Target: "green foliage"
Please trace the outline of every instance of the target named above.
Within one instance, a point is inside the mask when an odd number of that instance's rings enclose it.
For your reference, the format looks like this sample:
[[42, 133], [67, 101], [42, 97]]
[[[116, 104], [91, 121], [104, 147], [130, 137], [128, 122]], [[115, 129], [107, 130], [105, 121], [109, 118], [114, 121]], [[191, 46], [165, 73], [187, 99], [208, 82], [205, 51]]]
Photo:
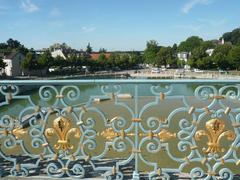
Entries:
[[203, 41], [200, 46], [206, 51], [207, 49], [211, 49], [215, 48], [215, 44], [211, 41]]
[[172, 60], [173, 54], [172, 56], [172, 51], [171, 47], [161, 47], [157, 54], [157, 55], [156, 59], [155, 64], [159, 67], [163, 65], [166, 67], [169, 62], [172, 64]]
[[232, 48], [232, 46], [228, 44], [223, 44], [225, 45], [218, 45], [215, 49], [212, 56], [213, 62], [219, 69], [224, 69], [222, 70], [230, 69], [232, 68], [231, 61], [230, 63], [228, 55], [230, 51]]
[[5, 68], [6, 67], [6, 63], [4, 63], [3, 59], [0, 58], [0, 70]]
[[222, 39], [223, 37], [225, 41], [230, 42], [234, 45], [240, 45], [240, 28], [236, 28], [238, 29], [234, 29], [232, 32], [228, 32], [224, 34], [223, 33]]
[[197, 36], [192, 36], [188, 38], [187, 39], [187, 40], [180, 43], [180, 45], [178, 47], [178, 51], [181, 52], [191, 52], [196, 48], [200, 46], [203, 41], [204, 40]]
[[191, 55], [188, 61], [188, 65], [189, 65], [194, 68], [204, 69], [208, 69], [212, 67], [212, 64], [210, 60], [210, 62], [206, 62], [211, 59], [208, 58], [208, 54], [206, 53], [206, 49], [204, 47], [200, 46], [198, 47], [193, 50]]
[[233, 67], [234, 67], [239, 70], [240, 68], [240, 46], [236, 46], [232, 48], [229, 52], [228, 57]]
[[53, 62], [54, 66], [61, 68], [69, 66], [68, 65], [67, 59], [66, 61], [63, 57], [59, 56], [56, 56], [58, 57], [54, 58], [54, 64]]
[[86, 52], [89, 54], [93, 53], [92, 52], [92, 48], [89, 42], [86, 49]]
[[155, 64], [156, 59], [158, 51], [159, 51], [159, 49], [157, 41], [153, 40], [151, 40], [147, 42], [146, 48], [144, 52], [144, 62], [150, 64]]
[[26, 55], [29, 51], [28, 49], [23, 46], [25, 45], [22, 45], [19, 41], [15, 40], [14, 40], [10, 38], [6, 43], [0, 43], [0, 53], [4, 53], [7, 54], [13, 52], [11, 51], [16, 51], [22, 53], [24, 55]]
[[134, 52], [134, 51], [130, 53], [129, 56], [129, 66], [132, 67], [137, 65], [143, 62], [143, 59], [140, 53], [138, 52]]
[[54, 61], [53, 63], [54, 59], [52, 57], [50, 52], [48, 51], [46, 51], [46, 52], [38, 57], [37, 62], [39, 69], [49, 68], [49, 67], [53, 65]]
[[25, 58], [22, 63], [22, 68], [25, 70], [37, 69], [38, 68], [37, 63], [35, 56], [35, 54], [31, 52], [28, 52]]
[[102, 48], [100, 48], [99, 51], [99, 53], [106, 53], [108, 51], [106, 49]]

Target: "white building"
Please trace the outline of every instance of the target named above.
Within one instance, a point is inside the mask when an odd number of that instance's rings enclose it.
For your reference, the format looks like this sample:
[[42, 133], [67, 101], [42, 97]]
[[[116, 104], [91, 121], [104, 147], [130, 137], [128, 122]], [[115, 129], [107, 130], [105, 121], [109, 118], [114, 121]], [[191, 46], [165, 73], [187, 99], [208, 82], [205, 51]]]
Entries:
[[181, 52], [177, 54], [178, 59], [183, 61], [187, 62], [188, 59], [191, 53], [187, 52]]
[[6, 66], [2, 73], [4, 73], [8, 76], [18, 76], [22, 75], [22, 71], [23, 71], [21, 67], [21, 65], [25, 57], [22, 53], [16, 52], [10, 52], [12, 53], [3, 56], [3, 61], [6, 65]]
[[66, 57], [61, 49], [57, 49], [52, 52], [51, 53], [52, 57], [54, 58], [59, 57], [57, 56], [64, 58], [62, 59], [66, 60]]
[[214, 49], [207, 49], [206, 52], [209, 56], [213, 56], [212, 55], [214, 51]]

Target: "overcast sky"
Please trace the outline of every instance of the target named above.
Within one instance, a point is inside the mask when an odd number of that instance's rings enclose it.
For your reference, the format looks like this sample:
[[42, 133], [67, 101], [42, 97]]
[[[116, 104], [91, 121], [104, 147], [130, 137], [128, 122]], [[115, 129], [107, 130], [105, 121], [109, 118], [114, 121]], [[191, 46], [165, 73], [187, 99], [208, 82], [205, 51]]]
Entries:
[[108, 50], [144, 50], [147, 40], [153, 39], [158, 41], [160, 45], [170, 45], [181, 42], [191, 35], [197, 35], [205, 39], [218, 39], [224, 33], [240, 26], [240, 0], [0, 0], [0, 42], [4, 42], [9, 38], [13, 38], [18, 40], [29, 48], [41, 49], [57, 42], [61, 43], [65, 42], [72, 47], [78, 49], [84, 49], [89, 41], [95, 50], [99, 50], [102, 47]]

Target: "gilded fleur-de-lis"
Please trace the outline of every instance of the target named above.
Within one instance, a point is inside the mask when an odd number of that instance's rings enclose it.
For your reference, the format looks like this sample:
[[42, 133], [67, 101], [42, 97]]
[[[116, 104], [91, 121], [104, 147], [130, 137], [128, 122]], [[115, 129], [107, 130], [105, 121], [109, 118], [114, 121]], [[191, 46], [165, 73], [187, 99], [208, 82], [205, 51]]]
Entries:
[[176, 133], [172, 133], [165, 129], [163, 129], [156, 135], [160, 140], [162, 142], [164, 142], [168, 140], [176, 137]]
[[225, 127], [225, 124], [223, 120], [217, 119], [212, 119], [208, 121], [205, 126], [206, 126], [207, 131], [203, 130], [196, 131], [195, 138], [198, 142], [203, 136], [207, 136], [208, 140], [208, 144], [207, 142], [208, 147], [207, 149], [203, 149], [203, 152], [208, 154], [209, 153], [215, 153], [224, 152], [224, 148], [221, 148], [220, 145], [220, 141], [224, 136], [227, 137], [228, 140], [233, 141], [235, 138], [236, 137], [233, 131], [224, 131]]
[[125, 136], [131, 137], [135, 136], [142, 137], [146, 137], [146, 136], [150, 138], [151, 139], [153, 139], [153, 137], [157, 137], [162, 142], [164, 142], [171, 139], [176, 137], [176, 133], [172, 133], [165, 129], [162, 129], [159, 133], [155, 134], [153, 132], [149, 132], [148, 134], [137, 133], [139, 134], [129, 133], [125, 133], [124, 129], [119, 132], [115, 132], [113, 128], [108, 128], [103, 131], [103, 132], [102, 131], [100, 135], [106, 139], [108, 141], [113, 141], [115, 137], [121, 137], [122, 140], [123, 138], [124, 140]]
[[102, 138], [103, 137], [108, 141], [113, 141], [115, 137], [119, 136], [117, 135], [119, 134], [115, 132], [113, 128], [107, 128], [107, 129], [102, 132], [101, 133]]
[[73, 149], [73, 144], [72, 146], [69, 142], [69, 136], [72, 134], [74, 134], [76, 138], [80, 138], [81, 134], [79, 129], [77, 128], [71, 128], [70, 120], [62, 116], [61, 116], [59, 117], [53, 121], [53, 128], [49, 128], [45, 130], [45, 134], [47, 138], [49, 138], [55, 134], [55, 132], [58, 137], [58, 140], [56, 144], [55, 143], [54, 147], [58, 152], [61, 148], [61, 150], [66, 151], [70, 149]]

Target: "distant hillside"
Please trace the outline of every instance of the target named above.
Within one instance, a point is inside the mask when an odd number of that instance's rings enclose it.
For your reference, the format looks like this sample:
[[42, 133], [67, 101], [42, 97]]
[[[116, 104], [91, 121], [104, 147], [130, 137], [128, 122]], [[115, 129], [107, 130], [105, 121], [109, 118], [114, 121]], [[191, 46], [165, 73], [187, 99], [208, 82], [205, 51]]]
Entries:
[[234, 45], [240, 45], [240, 28], [236, 28], [238, 29], [235, 29], [231, 32], [224, 33], [222, 37], [226, 42], [230, 42]]

